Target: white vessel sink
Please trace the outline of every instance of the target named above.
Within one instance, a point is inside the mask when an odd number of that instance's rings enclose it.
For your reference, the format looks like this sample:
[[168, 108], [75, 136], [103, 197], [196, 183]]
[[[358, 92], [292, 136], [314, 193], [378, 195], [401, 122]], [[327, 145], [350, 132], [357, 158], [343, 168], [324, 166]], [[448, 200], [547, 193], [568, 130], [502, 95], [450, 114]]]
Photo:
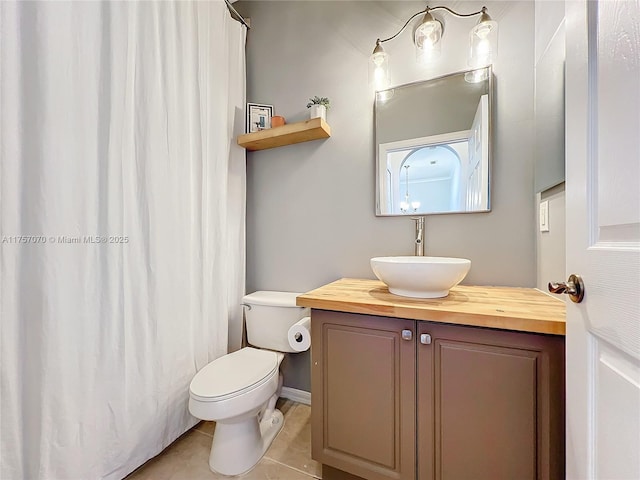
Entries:
[[397, 295], [416, 298], [437, 298], [446, 297], [450, 289], [462, 281], [470, 269], [471, 263], [469, 259], [440, 257], [405, 256], [373, 257], [370, 262], [375, 275], [388, 286], [390, 293]]

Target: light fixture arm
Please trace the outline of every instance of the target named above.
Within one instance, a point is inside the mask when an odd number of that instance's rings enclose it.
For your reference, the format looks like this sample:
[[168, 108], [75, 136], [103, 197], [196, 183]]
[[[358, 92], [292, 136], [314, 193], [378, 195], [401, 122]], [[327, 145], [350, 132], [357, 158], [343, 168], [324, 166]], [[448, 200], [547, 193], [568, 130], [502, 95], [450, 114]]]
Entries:
[[418, 12], [411, 16], [397, 33], [390, 37], [385, 39], [377, 39], [376, 44], [379, 45], [379, 44], [387, 42], [394, 39], [404, 32], [404, 31], [411, 21], [417, 17], [422, 14], [425, 14], [430, 10], [428, 6], [427, 8]]
[[466, 18], [475, 16], [480, 15], [486, 12], [487, 8], [483, 6], [481, 10], [479, 11], [467, 14], [463, 14], [456, 12], [450, 8], [445, 6], [428, 7], [428, 5], [425, 9], [418, 12], [411, 16], [405, 23], [398, 32], [391, 36], [385, 39], [376, 39], [376, 46], [394, 39], [404, 32], [408, 25], [417, 17], [424, 14], [439, 10], [444, 10], [457, 17], [462, 18]]
[[457, 17], [462, 18], [466, 18], [476, 16], [486, 12], [487, 8], [483, 6], [481, 10], [477, 12], [466, 14], [462, 14], [455, 11], [445, 6], [437, 6], [431, 8], [427, 7], [426, 11], [444, 10]]

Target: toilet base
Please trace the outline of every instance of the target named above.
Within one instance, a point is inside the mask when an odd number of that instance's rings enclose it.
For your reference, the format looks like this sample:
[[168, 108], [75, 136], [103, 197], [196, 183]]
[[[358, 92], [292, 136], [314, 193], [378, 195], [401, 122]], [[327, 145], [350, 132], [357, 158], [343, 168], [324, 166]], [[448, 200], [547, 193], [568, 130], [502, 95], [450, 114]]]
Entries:
[[284, 421], [283, 415], [278, 409], [274, 409], [259, 421], [257, 415], [237, 423], [216, 423], [209, 461], [209, 467], [215, 473], [232, 476], [245, 473], [252, 469], [260, 460], [282, 428]]

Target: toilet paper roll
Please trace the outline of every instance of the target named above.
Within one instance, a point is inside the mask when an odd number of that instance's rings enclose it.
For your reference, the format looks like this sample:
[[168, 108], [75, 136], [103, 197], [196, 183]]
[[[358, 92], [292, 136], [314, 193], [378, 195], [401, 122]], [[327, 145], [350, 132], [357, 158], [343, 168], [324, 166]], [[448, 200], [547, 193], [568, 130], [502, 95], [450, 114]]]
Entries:
[[288, 331], [288, 341], [291, 348], [296, 352], [302, 352], [307, 350], [311, 347], [310, 317], [305, 317], [293, 325]]

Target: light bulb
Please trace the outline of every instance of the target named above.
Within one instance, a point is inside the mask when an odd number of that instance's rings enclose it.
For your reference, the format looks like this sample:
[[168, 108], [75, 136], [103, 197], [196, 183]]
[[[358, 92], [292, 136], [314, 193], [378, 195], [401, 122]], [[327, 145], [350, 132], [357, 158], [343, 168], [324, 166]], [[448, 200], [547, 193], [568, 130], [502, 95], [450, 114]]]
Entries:
[[436, 21], [429, 21], [424, 23], [420, 26], [421, 32], [425, 37], [429, 37], [438, 31], [439, 25]]
[[483, 55], [487, 55], [491, 53], [491, 45], [489, 41], [485, 38], [483, 38], [477, 43], [477, 47], [476, 47], [478, 54]]
[[421, 25], [419, 25], [415, 31], [414, 42], [416, 49], [416, 58], [419, 63], [426, 63], [431, 60], [439, 57], [441, 46], [442, 24], [427, 12]]
[[376, 67], [374, 74], [374, 87], [376, 91], [383, 90], [389, 86], [389, 83], [387, 73], [385, 69], [381, 67]]
[[440, 41], [442, 28], [440, 22], [434, 20], [421, 24], [416, 30], [414, 40], [417, 47], [422, 48], [426, 46], [433, 46]]
[[422, 204], [418, 201], [412, 201], [411, 204], [411, 206], [415, 212], [420, 206]]
[[493, 27], [490, 22], [483, 22], [477, 26], [474, 33], [479, 37], [483, 39], [487, 39], [486, 38], [490, 33]]

